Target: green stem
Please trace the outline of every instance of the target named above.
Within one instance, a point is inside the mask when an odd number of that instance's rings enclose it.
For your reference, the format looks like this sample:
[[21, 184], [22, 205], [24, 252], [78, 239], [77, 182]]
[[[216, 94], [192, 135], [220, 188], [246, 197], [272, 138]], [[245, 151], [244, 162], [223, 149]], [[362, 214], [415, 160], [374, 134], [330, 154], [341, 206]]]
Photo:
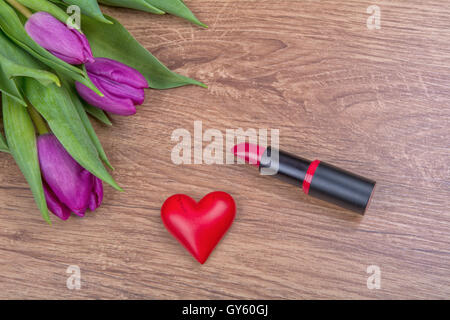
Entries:
[[33, 106], [29, 105], [28, 104], [28, 108], [27, 108], [31, 118], [34, 123], [36, 128], [38, 131], [39, 135], [47, 134], [49, 131], [49, 130], [45, 121], [42, 117], [36, 110]]
[[27, 8], [15, 0], [6, 0], [8, 3], [21, 13], [27, 18], [29, 18], [32, 14], [32, 12]]

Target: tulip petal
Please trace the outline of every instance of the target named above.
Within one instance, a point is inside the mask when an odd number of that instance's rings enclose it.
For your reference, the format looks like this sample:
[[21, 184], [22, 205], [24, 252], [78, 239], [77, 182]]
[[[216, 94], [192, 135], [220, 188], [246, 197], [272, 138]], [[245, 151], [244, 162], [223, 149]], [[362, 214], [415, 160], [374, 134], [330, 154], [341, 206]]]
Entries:
[[108, 79], [121, 84], [125, 84], [135, 88], [148, 88], [148, 83], [144, 76], [138, 71], [118, 61], [106, 58], [101, 58], [95, 57], [95, 63], [86, 63], [86, 70], [90, 73], [105, 79]]
[[82, 64], [93, 60], [92, 53], [88, 42], [85, 36], [75, 29], [71, 29], [48, 13], [46, 12], [36, 12], [28, 19], [25, 25], [25, 29], [30, 37], [41, 46], [62, 60], [70, 64]]
[[67, 208], [64, 204], [60, 202], [56, 196], [48, 186], [45, 182], [43, 184], [45, 197], [46, 199], [47, 205], [50, 211], [55, 215], [61, 219], [65, 221], [66, 220], [70, 217], [71, 212], [69, 208]]
[[143, 75], [136, 70], [124, 64], [117, 61], [105, 58], [96, 58], [94, 62], [85, 65], [90, 79], [95, 85], [104, 95], [104, 97], [100, 97], [83, 85], [76, 83], [76, 87], [79, 94], [90, 104], [115, 114], [124, 115], [131, 115], [136, 113], [135, 105], [139, 105], [143, 103], [145, 98], [144, 88], [148, 87], [147, 81]]
[[80, 42], [82, 46], [84, 54], [85, 60], [83, 63], [93, 63], [95, 60], [93, 56], [92, 51], [89, 44], [88, 40], [85, 35], [81, 34], [78, 30], [74, 29], [69, 29], [73, 32]]
[[88, 205], [91, 191], [93, 187], [93, 183], [92, 174], [80, 166], [70, 155], [64, 148], [53, 134], [46, 134], [38, 137], [38, 153], [42, 174], [46, 182], [57, 198], [76, 214], [83, 217]]
[[101, 88], [102, 92], [105, 96], [114, 97], [121, 99], [131, 99], [134, 105], [140, 105], [144, 102], [145, 98], [145, 94], [144, 89], [140, 88], [136, 88], [129, 85], [111, 81], [111, 80], [99, 77], [88, 72], [90, 78], [93, 82], [98, 83]]
[[[132, 115], [136, 113], [136, 109], [131, 99], [127, 99], [119, 98], [112, 96], [107, 96], [101, 97], [81, 83], [76, 82], [76, 87], [77, 91], [82, 98], [87, 102], [92, 105], [104, 110], [115, 114], [127, 116], [128, 115]], [[93, 76], [91, 80], [101, 92], [106, 92], [102, 87], [100, 82], [95, 78]]]
[[103, 185], [101, 180], [96, 177], [94, 177], [94, 187], [91, 193], [89, 201], [89, 208], [91, 211], [95, 211], [101, 204], [103, 199]]

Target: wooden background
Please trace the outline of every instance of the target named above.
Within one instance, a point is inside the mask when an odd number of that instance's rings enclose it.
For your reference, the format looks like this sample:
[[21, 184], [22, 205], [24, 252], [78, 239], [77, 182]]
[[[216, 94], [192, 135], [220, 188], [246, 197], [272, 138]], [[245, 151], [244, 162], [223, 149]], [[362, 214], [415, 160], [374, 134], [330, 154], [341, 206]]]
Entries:
[[[182, 299], [288, 298], [292, 299], [353, 298], [373, 299], [426, 298], [450, 298], [450, 189], [449, 172], [450, 110], [450, 9], [445, 0], [307, 1], [187, 0], [187, 4], [210, 29], [205, 30], [172, 16], [159, 16], [123, 9], [104, 9], [120, 20], [141, 43], [172, 69], [205, 82], [208, 89], [193, 86], [164, 91], [148, 90], [146, 102], [134, 117], [113, 117], [113, 128], [96, 124], [96, 129], [115, 168], [114, 176], [126, 192], [120, 193], [107, 186], [103, 207], [83, 219], [73, 216], [66, 222], [56, 220], [51, 228], [42, 220], [23, 177], [9, 155], [0, 153], [0, 298], [41, 298]], [[170, 139], [173, 129], [184, 128], [193, 133], [194, 120], [202, 120], [204, 129], [269, 128], [280, 129], [280, 148], [306, 157], [321, 159], [377, 180], [377, 190], [370, 208], [364, 218], [304, 196], [302, 191], [270, 178], [258, 176], [253, 168], [243, 165], [173, 165], [170, 156], [175, 143]], [[228, 191], [236, 200], [238, 211], [234, 225], [204, 265], [198, 264], [166, 231], [160, 219], [160, 207], [166, 198], [175, 193], [185, 193], [197, 199], [214, 190]], [[381, 7], [381, 30], [368, 30], [366, 8], [374, 3]], [[68, 290], [66, 269], [70, 264], [81, 267], [81, 290]], [[368, 265], [378, 265], [381, 270], [381, 290], [369, 290], [366, 285]]]

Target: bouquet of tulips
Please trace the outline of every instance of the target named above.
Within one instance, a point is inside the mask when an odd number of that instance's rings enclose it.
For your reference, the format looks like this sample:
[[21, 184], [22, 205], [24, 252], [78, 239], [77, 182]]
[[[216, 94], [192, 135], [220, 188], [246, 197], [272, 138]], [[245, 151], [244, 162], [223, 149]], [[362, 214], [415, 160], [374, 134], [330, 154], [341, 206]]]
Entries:
[[[137, 106], [143, 103], [145, 95], [144, 88], [165, 89], [191, 84], [205, 86], [200, 82], [172, 72], [140, 45], [117, 20], [103, 14], [96, 0], [0, 0], [0, 88], [4, 135], [0, 132], [0, 151], [10, 153], [17, 163], [29, 184], [39, 209], [46, 221], [50, 223], [50, 212], [63, 220], [68, 219], [71, 213], [83, 217], [88, 209], [92, 211], [101, 205], [103, 194], [103, 182], [121, 190], [105, 167], [112, 168], [90, 121], [89, 115], [106, 124], [111, 125], [106, 113], [122, 115], [134, 115]], [[158, 14], [169, 13], [182, 17], [200, 26], [204, 26], [180, 0], [99, 0], [102, 4], [131, 8]], [[77, 5], [81, 13], [81, 26], [67, 24], [70, 19], [67, 7]]]

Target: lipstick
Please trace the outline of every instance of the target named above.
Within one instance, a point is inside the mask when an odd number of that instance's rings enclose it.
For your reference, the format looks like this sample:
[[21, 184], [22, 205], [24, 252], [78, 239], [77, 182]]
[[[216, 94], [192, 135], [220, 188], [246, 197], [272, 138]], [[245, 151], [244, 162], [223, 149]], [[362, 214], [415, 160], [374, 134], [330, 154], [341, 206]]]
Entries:
[[315, 160], [311, 161], [271, 147], [266, 148], [250, 143], [241, 143], [233, 147], [232, 152], [238, 157], [253, 165], [258, 167], [261, 174], [272, 175], [291, 184], [302, 188], [304, 193], [360, 214], [364, 214], [369, 204], [375, 188], [376, 182], [372, 180], [339, 168], [319, 160]]

